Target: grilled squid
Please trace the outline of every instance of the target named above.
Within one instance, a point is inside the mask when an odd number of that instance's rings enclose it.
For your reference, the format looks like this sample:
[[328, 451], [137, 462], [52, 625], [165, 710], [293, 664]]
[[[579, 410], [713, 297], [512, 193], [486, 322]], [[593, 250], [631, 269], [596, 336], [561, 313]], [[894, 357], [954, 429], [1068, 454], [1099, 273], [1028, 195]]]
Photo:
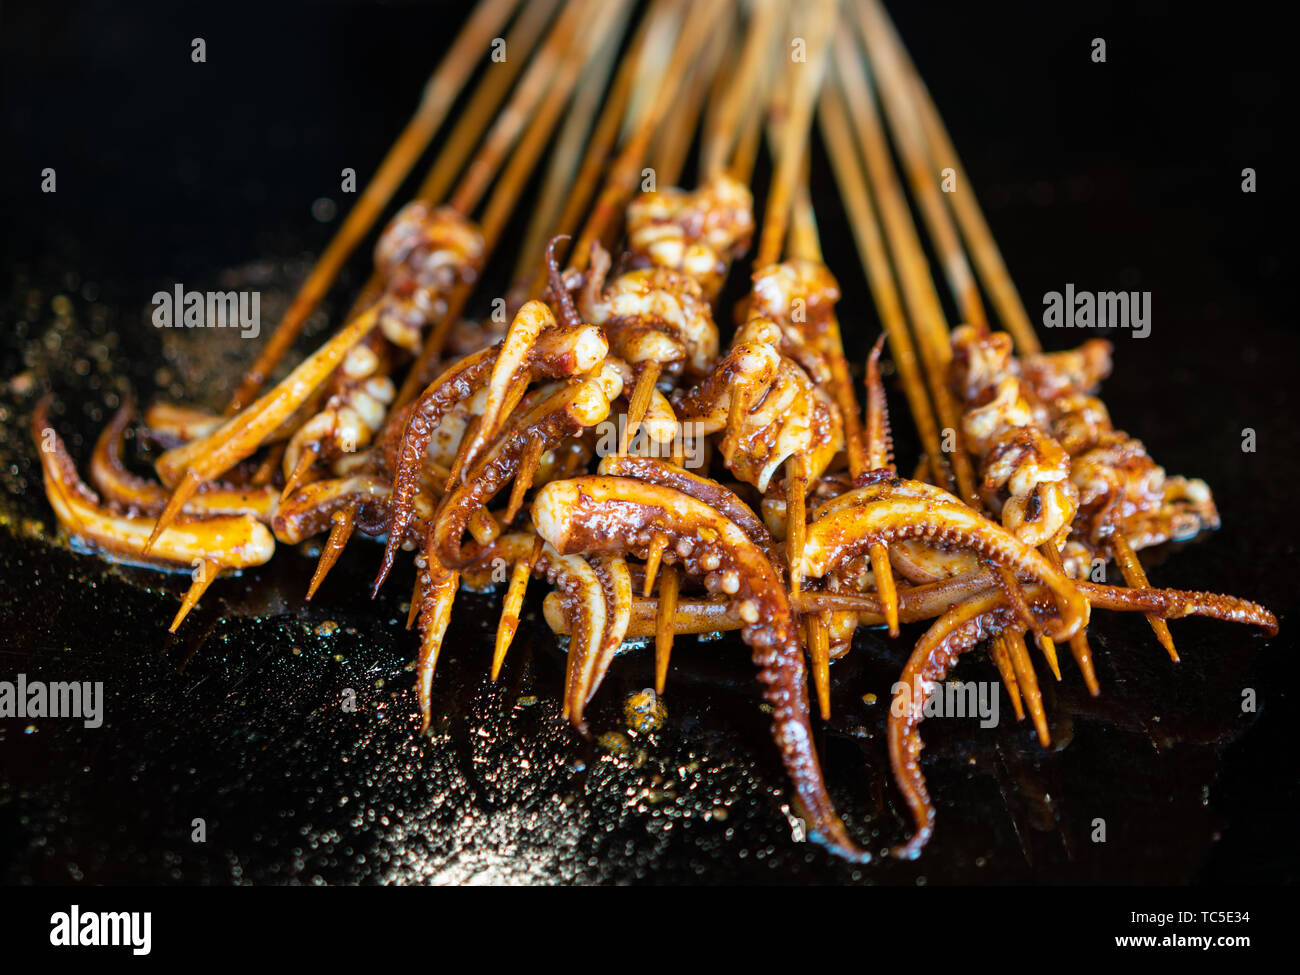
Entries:
[[944, 491], [921, 482], [899, 480], [856, 489], [819, 507], [807, 529], [802, 568], [805, 574], [816, 579], [848, 560], [866, 554], [871, 544], [912, 538], [965, 548], [1014, 572], [1044, 584], [1056, 597], [1062, 616], [1051, 634], [1055, 640], [1074, 636], [1088, 621], [1089, 605], [1072, 581], [1034, 549]]
[[286, 483], [284, 494], [291, 494], [307, 470], [318, 457], [354, 453], [368, 445], [375, 434], [383, 425], [388, 409], [396, 394], [394, 383], [385, 373], [386, 351], [380, 343], [362, 343], [349, 350], [334, 377], [332, 392], [323, 409], [308, 420], [293, 434], [285, 450], [282, 463]]
[[635, 367], [647, 362], [657, 363], [663, 376], [673, 379], [685, 372], [691, 379], [705, 376], [718, 355], [718, 335], [709, 302], [698, 283], [686, 273], [660, 267], [629, 271], [607, 282], [610, 255], [596, 243], [579, 305], [583, 318], [603, 327], [613, 353]]
[[[387, 463], [393, 475], [393, 493], [389, 537], [376, 586], [377, 590], [390, 570], [398, 549], [406, 539], [426, 455], [442, 421], [457, 404], [467, 400], [484, 387], [489, 388], [483, 409], [488, 411], [488, 403], [496, 401], [499, 415], [516, 383], [544, 377], [559, 378], [591, 370], [603, 360], [608, 347], [596, 326], [559, 326], [543, 302], [530, 302], [515, 318], [523, 323], [513, 336], [519, 341], [512, 343], [510, 334], [500, 343], [460, 360], [431, 382], [415, 402], [390, 420], [390, 428], [401, 424], [401, 436], [386, 439]], [[503, 353], [509, 355], [507, 369], [497, 370], [498, 359]]]
[[466, 548], [463, 538], [472, 516], [494, 497], [517, 471], [529, 443], [539, 443], [550, 447], [604, 420], [608, 415], [611, 400], [622, 390], [617, 377], [589, 377], [563, 387], [531, 408], [516, 414], [463, 480], [451, 488], [436, 513], [431, 532], [432, 544], [443, 564], [453, 568], [462, 568], [480, 556], [480, 550], [473, 542]]
[[479, 229], [454, 209], [447, 207], [432, 209], [423, 201], [413, 201], [400, 210], [381, 235], [374, 254], [375, 269], [385, 281], [385, 293], [380, 302], [379, 323], [383, 335], [395, 345], [412, 353], [421, 351], [423, 329], [446, 313], [450, 296], [456, 288], [476, 281], [485, 256], [484, 240]]
[[685, 273], [698, 282], [710, 301], [720, 290], [731, 262], [747, 248], [754, 230], [753, 201], [749, 187], [727, 175], [720, 174], [694, 192], [675, 188], [641, 194], [628, 206], [626, 216], [628, 247], [636, 267], [656, 267]]
[[774, 735], [802, 807], [815, 835], [842, 855], [863, 862], [871, 857], [853, 844], [829, 800], [812, 740], [803, 654], [795, 620], [779, 574], [762, 550], [734, 523], [703, 502], [671, 488], [618, 477], [590, 476], [549, 483], [538, 492], [531, 509], [537, 533], [560, 554], [632, 554], [645, 559], [655, 536], [666, 535], [677, 541], [663, 553], [663, 560], [680, 565], [688, 574], [702, 576], [709, 592], [726, 596], [745, 623], [740, 635], [750, 647], [772, 711]]
[[[170, 493], [159, 483], [138, 476], [127, 469], [123, 456], [123, 438], [135, 411], [129, 402], [122, 405], [101, 433], [96, 443], [89, 467], [90, 477], [105, 499], [121, 510], [134, 514], [157, 515], [166, 505]], [[279, 492], [272, 487], [228, 483], [213, 481], [202, 486], [199, 491], [183, 508], [183, 513], [192, 516], [223, 514], [251, 514], [264, 523], [269, 523], [276, 512]]]
[[802, 457], [808, 477], [819, 476], [844, 444], [840, 412], [825, 391], [816, 386], [800, 366], [779, 351], [782, 331], [772, 320], [753, 317], [739, 330], [728, 353], [700, 385], [677, 395], [675, 402], [680, 420], [694, 422], [702, 433], [725, 431], [720, 449], [728, 469], [740, 479], [765, 491], [774, 473], [792, 456]]
[[970, 325], [953, 331], [952, 386], [966, 401], [963, 430], [969, 449], [981, 459], [981, 497], [990, 510], [1000, 513], [1003, 525], [1025, 543], [1036, 546], [1050, 543], [1059, 548], [1067, 535], [1079, 504], [1078, 491], [1072, 482], [1069, 454], [1046, 432], [1044, 419], [1025, 397], [1020, 379], [1011, 371], [1011, 337], [1005, 333], [989, 333]]

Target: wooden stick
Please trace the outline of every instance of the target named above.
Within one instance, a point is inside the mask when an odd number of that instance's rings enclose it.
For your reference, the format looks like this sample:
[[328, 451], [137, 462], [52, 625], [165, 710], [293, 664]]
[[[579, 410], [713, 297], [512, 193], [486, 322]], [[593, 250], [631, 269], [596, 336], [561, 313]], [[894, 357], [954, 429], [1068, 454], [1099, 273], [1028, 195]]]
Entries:
[[566, 190], [573, 185], [584, 154], [588, 138], [598, 115], [622, 40], [619, 32], [612, 32], [601, 45], [595, 56], [586, 66], [577, 84], [572, 103], [558, 134], [519, 252], [512, 281], [525, 279], [535, 273], [542, 263], [542, 257], [549, 240], [555, 233], [555, 225], [564, 205]]
[[[1081, 673], [1091, 696], [1095, 697], [1099, 695], [1100, 689], [1086, 636], [1086, 631], [1082, 631], [1071, 637], [1069, 643], [1072, 654]], [[1040, 547], [1040, 552], [1044, 555], [1057, 571], [1064, 571], [1063, 561], [1059, 552], [1053, 543], [1049, 542]]]
[[662, 364], [656, 360], [648, 360], [640, 364], [635, 384], [629, 396], [629, 405], [625, 418], [625, 424], [619, 446], [619, 454], [626, 454], [638, 431], [649, 405], [662, 369]]
[[213, 559], [199, 559], [196, 563], [192, 576], [192, 582], [183, 599], [182, 603], [169, 628], [169, 632], [175, 633], [189, 613], [219, 574], [221, 564]]
[[[885, 115], [913, 195], [916, 200], [962, 319], [983, 331], [987, 331], [988, 323], [974, 275], [968, 262], [950, 212], [942, 198], [952, 193], [943, 193], [938, 184], [941, 171], [931, 160], [917, 114], [917, 107], [909, 97], [911, 91], [894, 47], [888, 44], [880, 44], [872, 64]], [[879, 27], [867, 12], [863, 21], [879, 32]], [[965, 184], [958, 184], [955, 192], [962, 192]]]
[[835, 4], [824, 1], [815, 3], [805, 47], [807, 61], [799, 65], [791, 63], [794, 79], [789, 96], [789, 113], [784, 125], [781, 149], [770, 188], [755, 260], [755, 267], [762, 267], [776, 262], [784, 246], [791, 207], [805, 160], [813, 113], [827, 62], [827, 47], [837, 19]]
[[[430, 204], [443, 201], [489, 123], [496, 117], [498, 108], [519, 73], [528, 62], [531, 53], [558, 4], [558, 0], [540, 0], [536, 3], [528, 3], [505, 39], [507, 58], [504, 62], [495, 63], [463, 111], [421, 184], [414, 199]], [[385, 283], [381, 272], [376, 269], [358, 294], [348, 315], [349, 319], [372, 305], [382, 295]]]
[[331, 374], [351, 348], [363, 339], [376, 324], [377, 314], [372, 312], [357, 318], [297, 367], [275, 387], [207, 436], [165, 452], [157, 461], [156, 466], [164, 482], [175, 485], [166, 507], [159, 516], [152, 535], [145, 548], [146, 553], [204, 483], [219, 476], [255, 452], [269, 435]]
[[490, 673], [491, 681], [497, 680], [519, 624], [522, 604], [531, 572], [542, 552], [544, 543], [541, 537], [536, 536], [530, 554], [514, 565], [498, 627]]
[[758, 117], [762, 100], [753, 97], [769, 72], [775, 27], [779, 22], [780, 8], [776, 0], [753, 0], [743, 47], [736, 68], [733, 81], [715, 110], [710, 110], [701, 161], [701, 171], [707, 179], [724, 171], [739, 142], [740, 134], [751, 114]]
[[1015, 716], [1017, 721], [1023, 721], [1025, 716], [1019, 688], [1006, 646], [1005, 641], [999, 636], [990, 641], [990, 655], [994, 662], [1012, 705]]
[[859, 17], [873, 17], [881, 27], [881, 33], [890, 43], [909, 76], [913, 99], [927, 143], [933, 166], [938, 170], [951, 167], [958, 181], [957, 192], [945, 195], [985, 286], [1004, 326], [1013, 337], [1018, 352], [1023, 355], [1042, 351], [1037, 336], [999, 250], [958, 155], [931, 96], [911, 61], [887, 14], [877, 0], [861, 0], [858, 5]]
[[643, 597], [649, 598], [652, 594], [657, 573], [661, 563], [663, 553], [671, 539], [666, 534], [656, 533], [652, 538], [648, 551], [644, 569]]
[[[1127, 585], [1131, 588], [1149, 588], [1150, 584], [1146, 574], [1136, 553], [1122, 531], [1114, 530], [1110, 539], [1119, 567]], [[1156, 614], [1146, 613], [1146, 618], [1161, 645], [1165, 648], [1171, 660], [1176, 663], [1180, 659], [1173, 641], [1167, 622]]]
[[1044, 747], [1050, 747], [1050, 735], [1037, 679], [1024, 640], [1022, 631], [1013, 629], [1005, 632], [1002, 636], [1019, 686], [1023, 692], [1028, 710], [1034, 724], [1040, 743]]
[[482, 53], [520, 0], [482, 0], [427, 83], [418, 108], [380, 164], [372, 178], [320, 258], [229, 403], [225, 412], [229, 416], [239, 412], [256, 396], [298, 336], [304, 323], [328, 290], [347, 259], [363, 239], [439, 128]]
[[674, 110], [666, 115], [656, 136], [656, 149], [652, 162], [657, 186], [675, 186], [679, 184], [685, 161], [699, 126], [706, 99], [717, 86], [716, 81], [722, 73], [718, 71], [732, 34], [728, 26], [714, 31], [700, 58], [693, 66], [683, 95]]
[[[614, 145], [621, 125], [631, 120], [629, 104], [637, 69], [656, 27], [660, 27], [670, 9], [670, 0], [657, 0], [638, 30], [638, 35], [633, 45], [633, 53], [623, 59], [608, 98], [605, 102], [578, 172], [559, 218], [545, 228], [546, 234], [566, 236], [573, 234], [584, 209], [597, 189], [599, 173]], [[543, 263], [537, 262], [527, 293], [528, 297], [538, 297], [543, 293], [547, 282], [547, 269]], [[557, 248], [557, 256], [564, 253], [563, 248]]]
[[656, 615], [655, 666], [655, 689], [657, 694], [663, 694], [670, 661], [674, 635], [674, 624], [679, 588], [679, 576], [676, 566], [668, 565], [661, 568], [659, 586], [659, 603]]
[[948, 454], [961, 496], [977, 507], [973, 467], [961, 441], [961, 414], [946, 383], [951, 353], [948, 342], [948, 328], [925, 256], [889, 154], [884, 132], [867, 79], [848, 31], [840, 31], [836, 38], [836, 60], [850, 109], [850, 117], [858, 122], [859, 145], [867, 168], [914, 331], [930, 394], [939, 420], [954, 443]]
[[709, 37], [715, 22], [726, 7], [725, 0], [695, 0], [688, 17], [689, 27], [681, 32], [662, 85], [651, 106], [640, 120], [637, 129], [615, 161], [589, 218], [571, 254], [570, 267], [584, 271], [589, 260], [593, 243], [602, 239], [623, 216], [623, 208], [638, 184], [642, 165], [649, 143], [661, 120], [675, 103], [683, 80], [704, 42]]
[[583, 18], [591, 13], [591, 0], [575, 0], [567, 5], [551, 29], [541, 47], [532, 57], [514, 90], [507, 107], [498, 114], [478, 150], [461, 177], [449, 200], [449, 205], [462, 214], [472, 214], [540, 103], [552, 88], [556, 76], [571, 59], [565, 55], [568, 49], [578, 44], [579, 27]]
[[889, 340], [891, 353], [906, 395], [913, 420], [928, 458], [931, 471], [936, 483], [942, 483], [947, 461], [941, 447], [939, 433], [881, 233], [879, 221], [852, 137], [848, 112], [841, 87], [831, 84], [823, 92], [820, 107], [821, 126], [843, 202], [849, 215], [860, 258], [869, 283], [880, 320]]
[[830, 686], [829, 613], [810, 614], [805, 617], [807, 643], [816, 694], [822, 719], [829, 720], [831, 715]]
[[[599, 43], [604, 34], [626, 11], [626, 0], [585, 0], [595, 4], [596, 9], [587, 30], [583, 31], [573, 55], [561, 61], [548, 98], [532, 117], [531, 124], [513, 154], [485, 211], [481, 225], [485, 256], [493, 252], [521, 194], [531, 177], [533, 168], [565, 104], [587, 56]], [[472, 284], [457, 289], [449, 298], [445, 312], [434, 324], [419, 356], [411, 367], [395, 400], [393, 409], [399, 408], [411, 400], [427, 382], [426, 372], [440, 354], [450, 329], [463, 311], [472, 291]], [[455, 199], [477, 199], [483, 170], [481, 166], [457, 191]], [[558, 32], [569, 30], [563, 16], [547, 41], [548, 46]], [[505, 115], [525, 110], [513, 98]], [[528, 85], [535, 62], [520, 85]], [[534, 100], [528, 97], [524, 104], [533, 104]]]
[[354, 529], [357, 503], [353, 502], [331, 515], [331, 529], [327, 541], [323, 547], [306, 595], [306, 600], [310, 602], [327, 576], [339, 559]]

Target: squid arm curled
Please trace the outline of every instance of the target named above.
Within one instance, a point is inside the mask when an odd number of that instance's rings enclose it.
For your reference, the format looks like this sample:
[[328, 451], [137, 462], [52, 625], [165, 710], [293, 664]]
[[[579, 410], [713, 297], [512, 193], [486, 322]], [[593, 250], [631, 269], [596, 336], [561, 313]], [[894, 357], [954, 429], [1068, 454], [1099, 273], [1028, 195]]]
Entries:
[[869, 861], [870, 854], [854, 845], [827, 794], [812, 738], [803, 652], [794, 616], [779, 574], [765, 554], [738, 526], [704, 503], [672, 488], [624, 478], [595, 475], [548, 483], [537, 493], [532, 510], [535, 529], [560, 554], [630, 553], [645, 559], [655, 534], [666, 534], [679, 540], [663, 557], [681, 564], [688, 573], [704, 577], [706, 589], [729, 597], [746, 625], [741, 634], [751, 651], [772, 710], [773, 730], [788, 775], [814, 834], [841, 855], [860, 862]]

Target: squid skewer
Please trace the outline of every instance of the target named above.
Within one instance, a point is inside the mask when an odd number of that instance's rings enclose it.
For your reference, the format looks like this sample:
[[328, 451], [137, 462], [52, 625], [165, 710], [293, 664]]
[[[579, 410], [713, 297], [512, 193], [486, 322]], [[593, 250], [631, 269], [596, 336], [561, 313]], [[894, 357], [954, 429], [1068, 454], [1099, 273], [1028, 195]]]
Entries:
[[[482, 216], [482, 230], [486, 253], [492, 253], [513, 214], [515, 204], [532, 176], [536, 159], [543, 150], [577, 80], [581, 66], [599, 44], [605, 33], [625, 17], [628, 0], [614, 0], [608, 3], [596, 0], [589, 27], [573, 42], [584, 55], [563, 60], [546, 101], [535, 109], [513, 103], [487, 137], [491, 152], [481, 151], [477, 162], [490, 161], [497, 155], [496, 144], [505, 142], [511, 125], [505, 124], [509, 119], [516, 128], [529, 115], [519, 116], [519, 112], [531, 112], [532, 120], [509, 164], [501, 175], [498, 187]], [[447, 310], [434, 325], [398, 393], [396, 406], [403, 406], [417, 395], [426, 382], [431, 366], [440, 354], [451, 327], [463, 310], [470, 290], [462, 287], [450, 299]], [[453, 197], [453, 205], [473, 203], [481, 195], [491, 174], [485, 166], [472, 164], [461, 187]], [[551, 41], [562, 28], [568, 30], [569, 24], [559, 25], [520, 83], [520, 91], [526, 92], [534, 69], [549, 57], [558, 57], [563, 47], [550, 48]]]
[[236, 392], [226, 410], [228, 416], [235, 415], [253, 401], [277, 365], [292, 346], [308, 317], [324, 296], [353, 250], [359, 245], [436, 132], [472, 72], [481, 50], [486, 50], [510, 14], [519, 4], [519, 0], [487, 0], [478, 5], [427, 83], [418, 109], [387, 155], [313, 269]]
[[[859, 146], [872, 180], [880, 194], [882, 219], [898, 265], [907, 269], [903, 274], [904, 295], [911, 311], [929, 388], [941, 421], [954, 436], [953, 468], [961, 491], [973, 503], [977, 503], [970, 462], [960, 441], [960, 426], [955, 425], [955, 406], [947, 388], [947, 362], [951, 356], [946, 338], [947, 326], [931, 279], [925, 269], [925, 259], [888, 157], [882, 150], [883, 130], [865, 77], [855, 54], [850, 32], [843, 33], [837, 40], [837, 60], [841, 81], [854, 107], [853, 114], [859, 121]], [[983, 321], [983, 312], [968, 274], [957, 276], [958, 299], [965, 311]], [[927, 175], [913, 168], [914, 182], [923, 184], [917, 192], [931, 204], [935, 203]], [[1050, 638], [1043, 636], [1037, 642], [1055, 673], [1059, 670]], [[1014, 664], [1018, 647], [998, 647], [996, 641], [1010, 638], [1005, 634], [995, 636], [994, 656], [1000, 660], [1004, 651]], [[894, 125], [896, 133], [907, 134], [900, 124]], [[1023, 688], [1032, 695], [1036, 693], [1036, 686]], [[941, 233], [940, 244], [951, 240]], [[933, 205], [926, 213], [935, 218]], [[882, 93], [889, 93], [882, 80]], [[909, 141], [903, 149], [913, 147]]]
[[[522, 185], [524, 175], [531, 166], [573, 85], [582, 59], [574, 57], [561, 63], [555, 85], [503, 176], [503, 189], [490, 204], [485, 218], [483, 255], [490, 250]], [[230, 464], [251, 453], [263, 441], [266, 422], [257, 428], [235, 431], [224, 429], [213, 435], [216, 441], [186, 446], [186, 457], [200, 457], [190, 467], [158, 523], [163, 528], [203, 481], [212, 475], [206, 467], [235, 455]], [[466, 212], [476, 202], [501, 157], [513, 143], [523, 120], [517, 113], [507, 112], [505, 118], [517, 121], [495, 124], [484, 147], [473, 161], [453, 199], [452, 213]], [[276, 398], [275, 418], [281, 419], [299, 405], [338, 363], [337, 358], [318, 363], [313, 383], [295, 382], [303, 366], [277, 388], [285, 393]], [[378, 309], [373, 305], [326, 345], [327, 350], [346, 352], [372, 328]], [[552, 70], [549, 59], [539, 57], [528, 69], [522, 89], [511, 104], [514, 108], [528, 108], [541, 96], [536, 83]], [[583, 0], [567, 9], [558, 21], [545, 48], [554, 60], [556, 48], [567, 45], [573, 25], [589, 1]], [[614, 22], [624, 4], [601, 5], [589, 38], [584, 38], [579, 50], [589, 49]], [[460, 312], [448, 306], [436, 329]], [[456, 305], [456, 295], [467, 295], [466, 286], [460, 285], [448, 305]]]
[[98, 496], [81, 481], [73, 462], [49, 420], [50, 395], [40, 401], [32, 414], [32, 436], [39, 449], [46, 495], [68, 534], [86, 546], [133, 563], [177, 570], [192, 569], [192, 583], [169, 629], [174, 632], [194, 605], [222, 570], [238, 570], [267, 562], [274, 551], [274, 540], [269, 530], [249, 513], [197, 517], [181, 516], [163, 534], [150, 538], [151, 516], [118, 512], [103, 504]]

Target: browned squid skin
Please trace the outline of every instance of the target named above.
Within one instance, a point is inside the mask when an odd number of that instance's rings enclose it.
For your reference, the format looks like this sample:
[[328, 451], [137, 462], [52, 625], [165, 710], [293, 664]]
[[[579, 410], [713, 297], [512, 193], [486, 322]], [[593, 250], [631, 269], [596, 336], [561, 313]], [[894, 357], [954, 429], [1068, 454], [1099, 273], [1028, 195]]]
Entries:
[[82, 481], [61, 438], [53, 430], [48, 416], [51, 397], [47, 396], [33, 410], [31, 433], [40, 455], [47, 498], [65, 531], [82, 545], [130, 563], [166, 570], [192, 570], [200, 560], [218, 570], [247, 568], [270, 560], [276, 544], [269, 530], [249, 513], [195, 517], [187, 515], [178, 518], [148, 547], [153, 525], [152, 516], [116, 511], [102, 504], [99, 497]]
[[887, 728], [890, 759], [896, 782], [903, 794], [914, 820], [914, 832], [907, 842], [892, 849], [892, 854], [902, 859], [915, 859], [932, 836], [936, 812], [930, 800], [920, 762], [923, 745], [918, 728], [924, 717], [925, 685], [942, 681], [960, 655], [1018, 621], [1015, 612], [1006, 605], [1001, 592], [989, 592], [981, 597], [962, 602], [945, 612], [919, 640], [898, 680], [902, 687], [892, 703]]
[[[92, 454], [89, 470], [92, 481], [107, 500], [127, 513], [155, 516], [166, 506], [170, 492], [159, 483], [137, 476], [127, 468], [123, 456], [123, 439], [135, 413], [134, 404], [128, 399], [116, 412], [99, 436]], [[197, 494], [183, 508], [183, 514], [194, 516], [217, 514], [250, 514], [269, 524], [276, 511], [279, 491], [270, 486], [237, 485], [212, 480], [201, 486]]]
[[598, 242], [593, 245], [590, 266], [581, 290], [582, 314], [605, 330], [614, 353], [636, 367], [653, 360], [662, 367], [661, 375], [676, 380], [682, 376], [694, 382], [706, 376], [718, 355], [718, 335], [710, 304], [698, 283], [687, 274], [664, 268], [650, 268], [623, 273], [607, 281], [612, 258]]
[[[468, 398], [486, 381], [492, 371], [498, 346], [493, 346], [457, 362], [430, 384], [405, 414], [404, 426], [396, 456], [385, 463], [392, 468], [393, 482], [388, 539], [374, 586], [376, 595], [395, 562], [397, 552], [406, 539], [411, 525], [423, 458], [441, 420], [457, 403]], [[384, 450], [387, 455], [393, 442], [390, 436], [385, 436]]]
[[[381, 438], [381, 451], [392, 474], [393, 490], [389, 536], [373, 590], [377, 594], [393, 565], [399, 548], [407, 539], [414, 513], [413, 507], [425, 455], [439, 425], [454, 406], [470, 397], [489, 382], [506, 339], [455, 363], [431, 383], [408, 410], [398, 412]], [[565, 323], [541, 329], [536, 341], [529, 350], [525, 365], [530, 379], [561, 378], [592, 368], [593, 341], [602, 357], [609, 347], [594, 326]], [[400, 439], [394, 440], [392, 430], [399, 423], [404, 424]]]
[[606, 418], [609, 410], [609, 399], [598, 380], [589, 378], [561, 389], [511, 421], [462, 481], [450, 490], [437, 511], [432, 532], [433, 544], [443, 564], [460, 570], [482, 556], [482, 549], [474, 542], [465, 547], [463, 540], [470, 518], [498, 493], [517, 471], [529, 440], [540, 440], [549, 449]]
[[778, 566], [784, 557], [763, 522], [746, 503], [732, 491], [715, 481], [692, 473], [672, 463], [656, 458], [621, 455], [607, 455], [599, 464], [598, 473], [603, 475], [628, 477], [674, 489], [691, 496], [711, 507], [736, 524]]
[[[935, 811], [929, 797], [919, 759], [923, 744], [918, 730], [923, 717], [923, 684], [942, 682], [960, 655], [1008, 627], [1021, 625], [1017, 612], [1008, 605], [1005, 595], [993, 587], [966, 598], [947, 609], [917, 644], [899, 679], [903, 687], [891, 710], [888, 726], [889, 751], [895, 779], [912, 813], [916, 829], [907, 842], [893, 849], [894, 855], [909, 859], [917, 857], [933, 832]], [[1079, 587], [1095, 608], [1123, 611], [1154, 612], [1167, 619], [1193, 615], [1258, 626], [1269, 636], [1277, 634], [1277, 620], [1268, 609], [1246, 600], [1211, 593], [1170, 590], [1121, 588], [1080, 582]], [[1040, 585], [1026, 588], [1025, 596], [1035, 614], [1047, 611], [1052, 606], [1050, 592]], [[992, 571], [980, 574], [991, 583], [996, 577]]]
[[680, 564], [690, 574], [702, 576], [709, 591], [729, 596], [746, 624], [741, 634], [751, 651], [772, 710], [774, 735], [803, 811], [815, 835], [842, 856], [861, 862], [869, 861], [870, 854], [854, 845], [827, 794], [812, 739], [803, 653], [794, 617], [781, 578], [769, 559], [741, 528], [704, 503], [678, 490], [625, 478], [596, 475], [549, 483], [539, 491], [531, 509], [537, 532], [559, 552], [592, 554], [608, 552], [646, 557], [653, 538], [660, 533], [678, 540], [663, 553], [664, 562]]
[[1109, 610], [1154, 613], [1165, 619], [1175, 619], [1193, 615], [1229, 622], [1258, 626], [1270, 637], [1278, 633], [1278, 623], [1274, 614], [1262, 605], [1238, 597], [1208, 592], [1146, 588], [1130, 588], [1102, 585], [1079, 581], [1076, 585], [1094, 607]]
[[642, 193], [627, 206], [626, 221], [629, 252], [633, 267], [660, 267], [682, 272], [697, 280], [710, 300], [720, 291], [730, 263], [747, 249], [754, 229], [753, 200], [749, 187], [727, 174], [719, 174], [693, 191], [674, 188]]
[[326, 479], [305, 484], [281, 504], [272, 522], [272, 529], [279, 540], [287, 544], [295, 544], [329, 530], [332, 525], [331, 517], [335, 512], [355, 506], [354, 521], [355, 527], [370, 537], [383, 536], [389, 522], [391, 485], [386, 479], [372, 474], [361, 473], [347, 477]]
[[379, 303], [381, 331], [390, 342], [413, 353], [418, 352], [423, 328], [446, 313], [448, 298], [456, 288], [475, 281], [486, 254], [481, 230], [451, 207], [432, 208], [418, 199], [402, 208], [384, 230], [376, 246], [374, 260], [376, 270], [385, 281], [385, 292]]
[[968, 549], [1019, 574], [1041, 582], [1054, 592], [1062, 610], [1059, 623], [1049, 630], [1054, 639], [1066, 639], [1088, 623], [1089, 605], [1072, 581], [1049, 563], [1045, 557], [1001, 527], [933, 485], [901, 479], [858, 488], [820, 507], [808, 527], [803, 560], [804, 576], [818, 579], [849, 560], [866, 554], [874, 542], [894, 543], [912, 538]]

